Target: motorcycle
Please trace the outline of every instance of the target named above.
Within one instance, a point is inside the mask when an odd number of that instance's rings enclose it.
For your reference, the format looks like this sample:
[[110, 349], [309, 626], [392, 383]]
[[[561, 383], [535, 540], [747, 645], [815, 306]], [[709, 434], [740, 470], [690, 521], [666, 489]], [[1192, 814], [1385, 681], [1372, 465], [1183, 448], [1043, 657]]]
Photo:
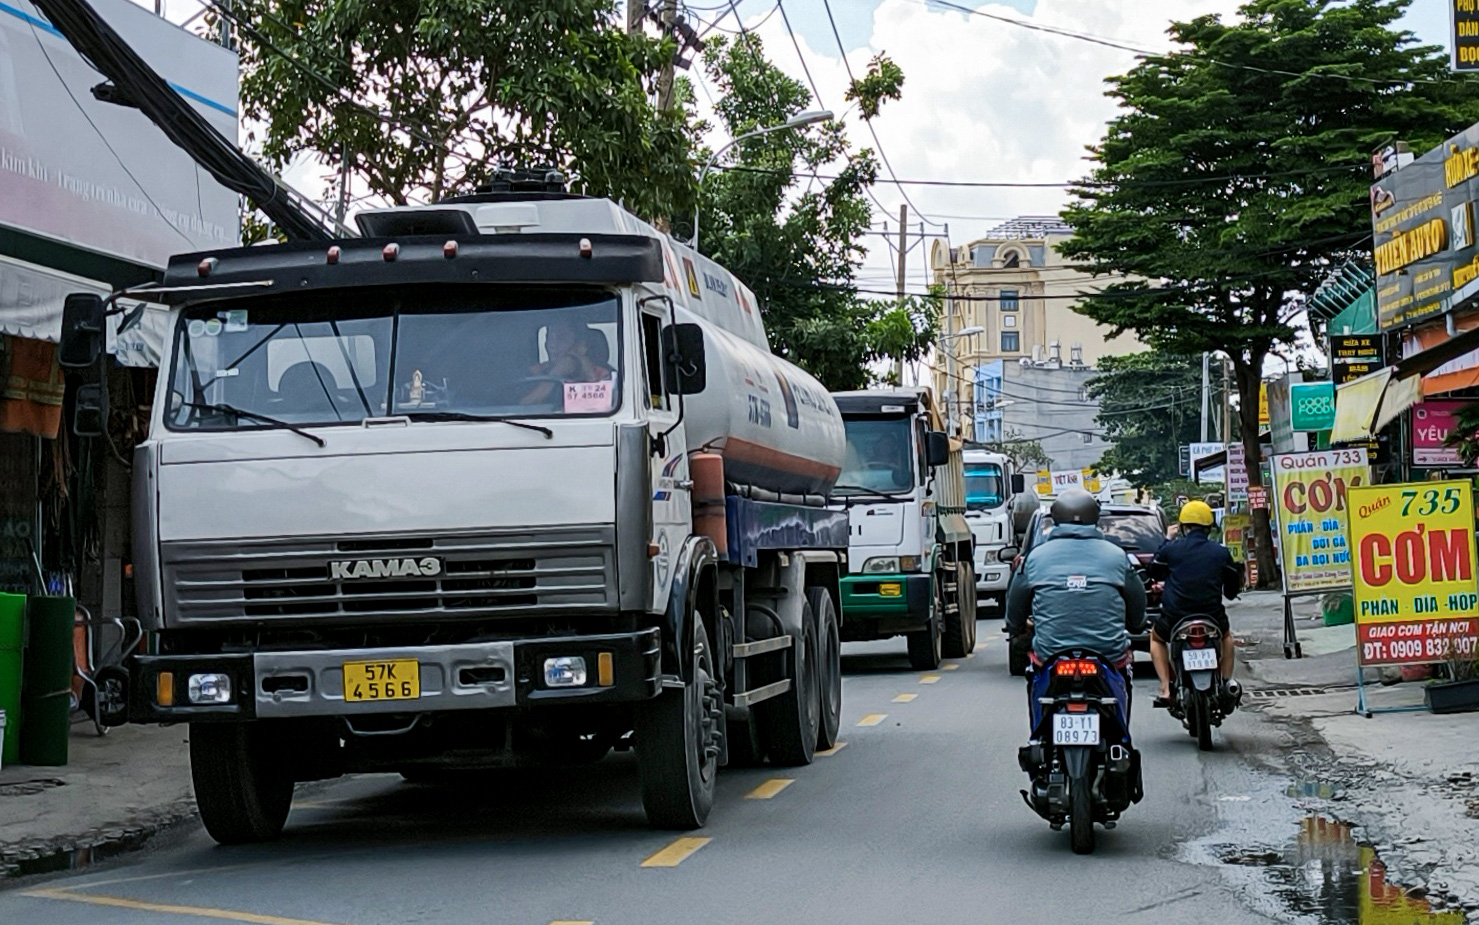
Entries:
[[1143, 798], [1140, 752], [1131, 745], [1127, 715], [1122, 716], [1113, 678], [1119, 677], [1114, 667], [1093, 653], [1075, 649], [1033, 666], [1033, 701], [1039, 712], [1028, 744], [1019, 750], [1019, 767], [1031, 777], [1031, 791], [1021, 790], [1025, 803], [1057, 831], [1068, 825], [1072, 850], [1080, 855], [1093, 852], [1095, 843], [1094, 823], [1113, 829], [1123, 811]]
[[1169, 710], [1174, 717], [1180, 719], [1188, 733], [1197, 740], [1199, 751], [1213, 750], [1212, 730], [1236, 709], [1241, 699], [1241, 688], [1236, 680], [1223, 681], [1220, 669], [1223, 634], [1216, 622], [1206, 617], [1193, 615], [1181, 620], [1173, 629], [1170, 642], [1170, 653], [1172, 665], [1172, 693]]

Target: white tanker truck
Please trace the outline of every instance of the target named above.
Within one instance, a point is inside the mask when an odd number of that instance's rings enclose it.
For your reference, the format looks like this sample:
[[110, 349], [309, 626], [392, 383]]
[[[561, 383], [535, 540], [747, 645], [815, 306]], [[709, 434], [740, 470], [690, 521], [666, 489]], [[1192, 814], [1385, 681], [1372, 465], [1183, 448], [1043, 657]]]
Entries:
[[[838, 581], [847, 564], [848, 516], [824, 505], [844, 457], [844, 430], [835, 402], [812, 376], [771, 354], [755, 296], [730, 273], [611, 203], [558, 193], [502, 191], [357, 216], [364, 237], [224, 250], [175, 257], [157, 294], [175, 313], [146, 440], [135, 453], [135, 568], [140, 614], [155, 643], [102, 683], [114, 691], [104, 722], [189, 723], [194, 788], [207, 831], [223, 844], [271, 839], [284, 827], [294, 782], [364, 771], [394, 771], [416, 780], [463, 768], [595, 761], [613, 750], [636, 749], [645, 812], [656, 827], [701, 827], [713, 804], [716, 770], [728, 763], [805, 764], [836, 741], [841, 707]], [[62, 355], [79, 370], [99, 360], [104, 300], [74, 295], [68, 302]], [[97, 412], [98, 393], [82, 388], [79, 415]]]

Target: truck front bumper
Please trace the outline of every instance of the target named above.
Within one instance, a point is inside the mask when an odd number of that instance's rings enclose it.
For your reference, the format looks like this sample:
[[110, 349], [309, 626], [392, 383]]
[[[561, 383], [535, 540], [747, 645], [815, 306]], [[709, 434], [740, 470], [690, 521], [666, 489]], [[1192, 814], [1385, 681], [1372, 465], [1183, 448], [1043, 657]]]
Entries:
[[[662, 690], [659, 630], [651, 628], [628, 633], [463, 643], [457, 645], [361, 649], [277, 651], [246, 653], [135, 656], [131, 663], [129, 710], [130, 722], [167, 722], [434, 712], [454, 710], [503, 708], [560, 703], [631, 702], [652, 699]], [[383, 662], [415, 660], [420, 695], [409, 699], [346, 700], [344, 688], [346, 662]], [[576, 686], [549, 686], [545, 679], [545, 659], [573, 657], [585, 660], [586, 682]], [[193, 703], [190, 696], [191, 677], [206, 674], [226, 675], [231, 696], [225, 703]]]
[[930, 616], [932, 592], [932, 577], [927, 574], [872, 574], [843, 577], [840, 581], [840, 602], [845, 621], [876, 619], [911, 622], [922, 625], [928, 622]]
[[1010, 577], [1010, 565], [997, 560], [997, 553], [1002, 547], [977, 547], [974, 568], [977, 592], [1002, 593], [1006, 591]]

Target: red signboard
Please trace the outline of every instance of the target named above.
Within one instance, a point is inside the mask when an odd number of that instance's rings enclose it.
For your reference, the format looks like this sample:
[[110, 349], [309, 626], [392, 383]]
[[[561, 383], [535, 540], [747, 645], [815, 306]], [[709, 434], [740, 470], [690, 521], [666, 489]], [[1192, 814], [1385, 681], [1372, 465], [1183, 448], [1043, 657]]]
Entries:
[[1433, 468], [1450, 468], [1462, 465], [1456, 449], [1444, 446], [1444, 442], [1455, 427], [1457, 413], [1469, 402], [1450, 400], [1423, 401], [1413, 406], [1412, 421], [1412, 461], [1415, 466]]
[[1267, 491], [1264, 486], [1249, 486], [1247, 489], [1250, 509], [1267, 509], [1269, 505]]
[[1416, 621], [1358, 624], [1359, 664], [1366, 666], [1431, 663], [1473, 656], [1479, 631], [1479, 620], [1471, 618], [1445, 621], [1420, 620]]

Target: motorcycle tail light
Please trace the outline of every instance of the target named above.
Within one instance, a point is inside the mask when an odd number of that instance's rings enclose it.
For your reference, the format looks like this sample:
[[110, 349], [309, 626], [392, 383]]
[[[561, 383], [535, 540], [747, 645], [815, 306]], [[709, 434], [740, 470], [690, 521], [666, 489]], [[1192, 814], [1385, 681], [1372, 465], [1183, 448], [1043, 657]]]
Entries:
[[1189, 645], [1194, 648], [1205, 648], [1208, 642], [1208, 637], [1205, 628], [1201, 626], [1193, 626], [1188, 631], [1186, 639]]
[[1056, 676], [1076, 678], [1091, 677], [1098, 676], [1099, 668], [1097, 661], [1090, 659], [1081, 659], [1069, 658], [1057, 661], [1053, 667], [1053, 672]]
[[1089, 709], [1089, 705], [1085, 702], [1070, 702], [1066, 704], [1066, 711], [1070, 713], [1087, 713]]

